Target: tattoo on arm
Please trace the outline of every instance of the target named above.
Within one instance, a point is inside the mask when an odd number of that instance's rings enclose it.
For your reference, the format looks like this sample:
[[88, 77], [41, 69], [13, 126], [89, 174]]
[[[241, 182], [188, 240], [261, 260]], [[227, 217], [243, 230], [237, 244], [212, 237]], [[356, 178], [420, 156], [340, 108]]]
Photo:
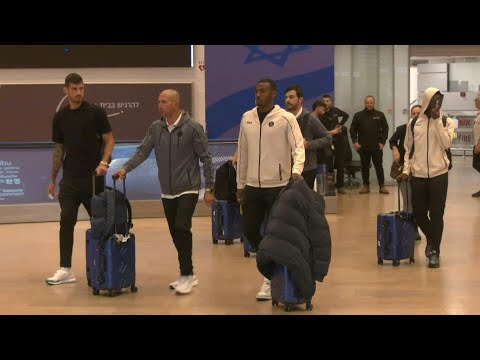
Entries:
[[106, 162], [110, 162], [112, 152], [114, 147], [115, 142], [112, 131], [108, 133], [104, 134], [102, 134], [102, 138], [105, 145], [104, 146], [104, 150], [102, 156], [102, 160]]
[[51, 176], [51, 182], [55, 182], [56, 178], [61, 167], [63, 163], [64, 153], [64, 148], [63, 144], [58, 144], [58, 142], [55, 146], [53, 154], [53, 158]]

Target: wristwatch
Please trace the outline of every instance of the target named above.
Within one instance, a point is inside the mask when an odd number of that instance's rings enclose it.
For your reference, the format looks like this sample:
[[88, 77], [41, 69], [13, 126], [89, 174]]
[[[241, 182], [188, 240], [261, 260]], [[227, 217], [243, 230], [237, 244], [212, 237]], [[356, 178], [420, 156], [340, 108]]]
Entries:
[[209, 192], [213, 194], [214, 194], [215, 189], [214, 188], [214, 187], [211, 188], [206, 190]]
[[105, 167], [109, 168], [109, 166], [107, 162], [102, 160], [101, 162], [100, 160], [100, 164], [105, 166]]

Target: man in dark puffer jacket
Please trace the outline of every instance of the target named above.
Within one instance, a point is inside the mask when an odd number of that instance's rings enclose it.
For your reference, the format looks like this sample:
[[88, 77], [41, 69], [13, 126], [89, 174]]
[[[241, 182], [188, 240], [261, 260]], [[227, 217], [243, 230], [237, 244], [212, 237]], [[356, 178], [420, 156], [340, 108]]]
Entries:
[[271, 280], [274, 264], [286, 265], [291, 274], [292, 280], [296, 287], [304, 298], [309, 299], [313, 297], [316, 287], [315, 280], [322, 282], [323, 278], [327, 275], [331, 257], [331, 240], [329, 226], [325, 217], [325, 203], [323, 197], [310, 189], [302, 178], [294, 182], [290, 182], [279, 194], [271, 210], [263, 240], [260, 244], [256, 259], [258, 270], [267, 278]]

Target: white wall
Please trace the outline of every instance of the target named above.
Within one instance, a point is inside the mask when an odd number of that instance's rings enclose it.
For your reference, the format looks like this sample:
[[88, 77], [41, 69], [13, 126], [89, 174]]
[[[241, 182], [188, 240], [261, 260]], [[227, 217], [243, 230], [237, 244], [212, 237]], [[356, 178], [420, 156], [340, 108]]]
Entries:
[[[393, 126], [395, 128], [407, 122], [409, 118], [409, 82], [410, 72], [409, 65], [410, 61], [409, 56], [409, 47], [406, 45], [396, 45], [393, 47], [394, 53], [394, 80], [393, 119]], [[390, 133], [392, 136], [394, 129]]]
[[449, 81], [455, 80], [460, 82], [463, 81], [469, 81], [469, 87], [468, 91], [475, 92], [479, 92], [480, 78], [480, 63], [449, 63]]
[[417, 84], [417, 74], [418, 76], [417, 68], [416, 66], [412, 66], [411, 68], [410, 66], [410, 86], [409, 101], [410, 107], [416, 104], [412, 102], [417, 100], [418, 93], [416, 92], [418, 91]]

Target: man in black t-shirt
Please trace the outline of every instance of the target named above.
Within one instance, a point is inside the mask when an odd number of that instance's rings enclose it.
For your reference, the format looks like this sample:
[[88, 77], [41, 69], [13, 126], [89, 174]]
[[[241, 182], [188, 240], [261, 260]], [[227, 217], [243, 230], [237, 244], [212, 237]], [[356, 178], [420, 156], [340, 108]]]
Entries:
[[83, 100], [85, 89], [81, 76], [75, 73], [71, 73], [65, 78], [64, 92], [68, 99], [69, 104], [56, 113], [53, 119], [52, 140], [55, 143], [50, 183], [48, 187], [48, 194], [52, 199], [55, 194], [55, 184], [59, 170], [63, 166], [63, 175], [59, 185], [60, 189], [58, 196], [61, 209], [60, 230], [60, 269], [56, 271], [54, 275], [46, 280], [48, 284], [55, 285], [76, 282], [75, 276], [71, 270], [71, 262], [73, 246], [73, 236], [79, 207], [82, 203], [90, 216], [90, 201], [92, 197], [92, 174], [96, 172], [95, 185], [95, 193], [97, 194], [103, 191], [104, 184], [103, 177], [107, 173], [108, 164], [114, 145], [114, 137], [104, 109]]

